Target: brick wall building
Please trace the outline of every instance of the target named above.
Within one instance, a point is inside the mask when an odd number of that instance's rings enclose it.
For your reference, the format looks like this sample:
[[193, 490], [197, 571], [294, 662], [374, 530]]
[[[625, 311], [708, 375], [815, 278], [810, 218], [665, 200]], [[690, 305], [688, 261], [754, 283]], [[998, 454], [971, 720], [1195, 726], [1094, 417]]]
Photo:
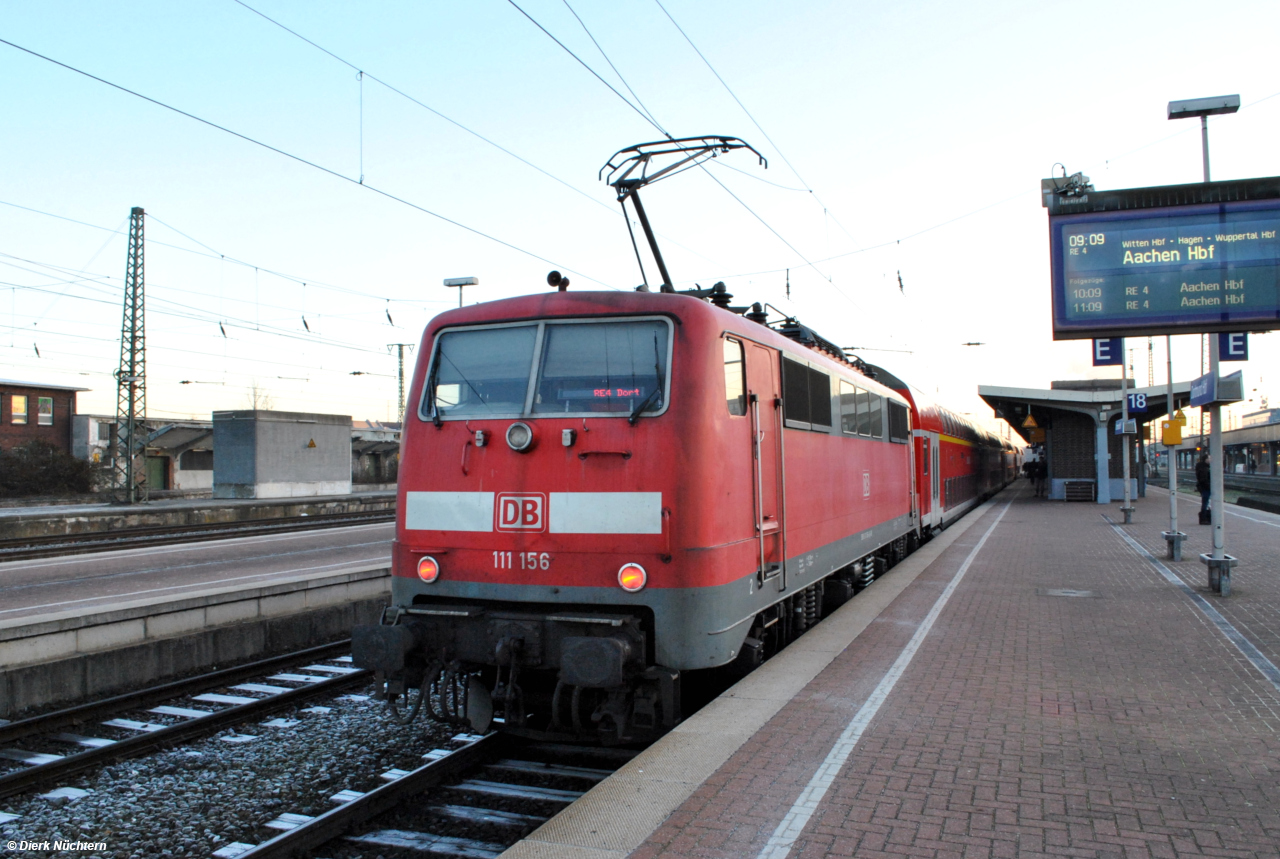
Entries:
[[77, 393], [90, 389], [0, 379], [0, 449], [8, 449], [34, 439], [46, 441], [68, 453], [72, 453], [72, 429]]

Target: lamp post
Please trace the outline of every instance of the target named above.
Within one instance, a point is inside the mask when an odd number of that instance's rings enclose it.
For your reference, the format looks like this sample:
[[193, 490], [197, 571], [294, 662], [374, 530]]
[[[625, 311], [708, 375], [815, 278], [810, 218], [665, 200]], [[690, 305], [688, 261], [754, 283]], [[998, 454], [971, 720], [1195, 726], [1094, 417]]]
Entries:
[[444, 286], [449, 287], [456, 287], [459, 291], [459, 308], [463, 307], [463, 287], [470, 285], [474, 286], [479, 284], [479, 279], [475, 277], [463, 277], [461, 278], [450, 278], [443, 281]]
[[[1213, 541], [1212, 559], [1222, 561], [1225, 555], [1223, 490], [1224, 484], [1222, 450], [1221, 406], [1215, 402], [1209, 407], [1211, 426], [1210, 438], [1211, 498]], [[1230, 114], [1239, 111], [1240, 99], [1239, 94], [1168, 102], [1167, 116], [1170, 120], [1194, 117], [1200, 118], [1203, 167], [1203, 182], [1210, 183], [1210, 165], [1207, 126], [1207, 117], [1211, 115]], [[1219, 374], [1219, 347], [1217, 335], [1210, 334], [1209, 338], [1210, 352], [1209, 372], [1216, 380]], [[1176, 486], [1171, 488], [1176, 493]]]

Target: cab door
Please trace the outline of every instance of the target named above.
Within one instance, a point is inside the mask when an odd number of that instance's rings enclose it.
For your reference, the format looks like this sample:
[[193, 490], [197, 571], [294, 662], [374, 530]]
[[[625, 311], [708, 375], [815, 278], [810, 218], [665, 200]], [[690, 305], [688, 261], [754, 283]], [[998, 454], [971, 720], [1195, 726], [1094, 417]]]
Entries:
[[761, 584], [775, 578], [780, 589], [785, 586], [783, 573], [785, 554], [785, 507], [782, 491], [783, 484], [781, 446], [782, 417], [780, 391], [780, 356], [776, 350], [745, 341], [748, 408], [752, 431], [751, 455], [755, 501], [755, 527], [759, 548], [758, 580]]

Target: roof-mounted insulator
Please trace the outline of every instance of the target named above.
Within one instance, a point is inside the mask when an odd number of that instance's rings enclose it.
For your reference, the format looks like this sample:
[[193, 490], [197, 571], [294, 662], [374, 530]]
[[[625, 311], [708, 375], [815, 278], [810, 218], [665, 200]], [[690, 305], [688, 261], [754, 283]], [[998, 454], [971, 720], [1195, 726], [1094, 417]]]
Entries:
[[721, 281], [714, 284], [709, 300], [714, 305], [718, 307], [727, 309], [732, 298], [732, 294], [728, 292], [724, 282]]
[[822, 337], [808, 327], [800, 323], [793, 317], [788, 317], [777, 327], [773, 330], [810, 348], [828, 355], [846, 364], [852, 364], [843, 350], [832, 342]]
[[745, 318], [764, 326], [767, 322], [767, 313], [763, 308], [761, 303], [757, 302], [752, 304], [750, 311], [744, 314]]

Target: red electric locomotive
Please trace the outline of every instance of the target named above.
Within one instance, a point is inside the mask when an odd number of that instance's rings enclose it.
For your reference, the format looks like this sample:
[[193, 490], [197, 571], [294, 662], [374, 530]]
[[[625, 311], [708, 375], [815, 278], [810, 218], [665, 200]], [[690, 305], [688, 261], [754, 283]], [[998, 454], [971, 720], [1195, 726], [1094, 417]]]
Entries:
[[356, 628], [355, 663], [378, 671], [393, 708], [407, 720], [424, 704], [435, 717], [484, 729], [498, 717], [506, 730], [541, 736], [615, 743], [646, 739], [668, 730], [681, 720], [680, 687], [704, 668], [750, 669], [852, 595], [948, 521], [1009, 480], [1004, 461], [1013, 448], [932, 404], [925, 404], [896, 377], [859, 363], [791, 318], [771, 327], [759, 305], [742, 314], [719, 284], [711, 293], [559, 292], [489, 302], [440, 314], [424, 332], [402, 439], [392, 598], [381, 624]]

